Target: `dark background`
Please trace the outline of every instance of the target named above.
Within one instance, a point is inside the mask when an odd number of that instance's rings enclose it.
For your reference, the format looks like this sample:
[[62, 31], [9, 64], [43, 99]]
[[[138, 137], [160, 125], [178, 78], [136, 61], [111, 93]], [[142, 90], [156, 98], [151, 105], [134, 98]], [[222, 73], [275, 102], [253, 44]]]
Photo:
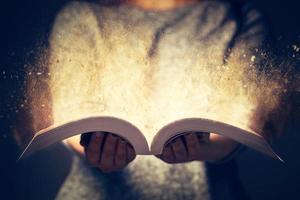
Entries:
[[[5, 115], [9, 108], [6, 106], [15, 104], [15, 92], [21, 89], [23, 81], [22, 73], [24, 73], [23, 64], [32, 60], [33, 49], [39, 44], [45, 44], [56, 13], [61, 8], [69, 1], [67, 0], [13, 0], [1, 2], [0, 72], [0, 157], [0, 199], [53, 199], [63, 179], [68, 173], [70, 157], [68, 151], [60, 145], [53, 146], [45, 152], [47, 155], [47, 160], [44, 159], [43, 163], [37, 163], [38, 158], [16, 164], [17, 155], [20, 153], [11, 135], [8, 131], [7, 125], [10, 117]], [[282, 137], [273, 142], [274, 149], [282, 156], [286, 163], [280, 163], [250, 150], [241, 155], [238, 160], [240, 173], [242, 181], [246, 189], [253, 199], [257, 200], [276, 199], [300, 199], [299, 195], [300, 189], [300, 138], [299, 129], [291, 123], [286, 130], [286, 134]], [[294, 0], [252, 0], [260, 10], [264, 13], [268, 20], [276, 40], [278, 49], [290, 56], [292, 45], [299, 44], [300, 26], [300, 1]], [[43, 156], [43, 153], [36, 156]]]

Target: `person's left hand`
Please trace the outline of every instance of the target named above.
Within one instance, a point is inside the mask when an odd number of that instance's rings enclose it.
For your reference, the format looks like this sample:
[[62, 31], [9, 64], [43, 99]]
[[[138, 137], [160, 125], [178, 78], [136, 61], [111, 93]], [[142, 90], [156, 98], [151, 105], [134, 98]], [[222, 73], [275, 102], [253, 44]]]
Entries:
[[108, 172], [117, 171], [124, 169], [127, 165], [135, 159], [136, 155], [134, 149], [131, 144], [126, 141], [122, 138], [118, 136], [111, 133], [101, 132], [96, 132], [92, 133], [85, 133], [81, 135], [81, 139], [80, 143], [84, 148], [84, 150], [87, 162], [93, 167], [97, 168], [104, 172]]
[[157, 155], [157, 157], [164, 161], [168, 163], [183, 163], [197, 160], [200, 161], [213, 161], [220, 160], [230, 154], [238, 145], [238, 143], [230, 139], [220, 135], [211, 133], [210, 134], [206, 133], [201, 133], [191, 132], [193, 133], [188, 133], [181, 136], [177, 137], [166, 144], [161, 155]]

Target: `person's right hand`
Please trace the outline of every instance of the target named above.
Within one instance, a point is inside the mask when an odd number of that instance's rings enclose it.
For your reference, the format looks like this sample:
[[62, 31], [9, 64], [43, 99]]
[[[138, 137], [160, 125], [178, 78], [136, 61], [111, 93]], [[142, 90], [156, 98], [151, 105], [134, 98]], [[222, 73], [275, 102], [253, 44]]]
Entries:
[[155, 155], [159, 158], [165, 162], [170, 164], [191, 162], [192, 161], [205, 161], [214, 162], [222, 160], [232, 153], [238, 146], [238, 143], [229, 138], [222, 136], [218, 134], [211, 133], [195, 132], [189, 132], [174, 138], [166, 144], [163, 150], [161, 155]]
[[130, 144], [120, 137], [114, 135], [110, 133], [102, 132], [97, 132], [93, 133], [86, 133], [81, 135], [81, 139], [80, 143], [84, 148], [85, 153], [87, 162], [92, 166], [98, 168], [104, 172], [110, 172], [120, 170], [124, 168], [132, 161], [133, 161], [136, 156], [135, 152], [133, 148]]

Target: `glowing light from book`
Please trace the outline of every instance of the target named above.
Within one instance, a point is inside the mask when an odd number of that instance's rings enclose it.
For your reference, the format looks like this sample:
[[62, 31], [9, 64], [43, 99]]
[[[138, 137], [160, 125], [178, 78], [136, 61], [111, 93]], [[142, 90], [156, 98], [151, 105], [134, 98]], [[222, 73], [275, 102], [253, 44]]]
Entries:
[[[253, 116], [258, 115], [261, 119], [276, 106], [279, 95], [274, 95], [276, 91], [281, 91], [281, 84], [271, 79], [263, 73], [258, 74], [252, 64], [255, 60], [252, 54], [244, 57], [232, 57], [226, 65], [222, 65], [222, 55], [218, 55], [220, 47], [216, 46], [205, 51], [206, 55], [194, 54], [198, 50], [192, 48], [178, 55], [173, 53], [174, 47], [162, 49], [156, 57], [150, 59], [147, 53], [152, 39], [143, 39], [147, 32], [143, 32], [139, 41], [135, 46], [130, 45], [128, 38], [124, 37], [124, 30], [115, 27], [116, 32], [105, 39], [98, 37], [94, 44], [90, 44], [86, 40], [79, 37], [75, 41], [65, 35], [64, 41], [56, 37], [52, 38], [52, 47], [48, 70], [48, 79], [42, 83], [48, 85], [49, 91], [28, 89], [36, 103], [32, 106], [33, 123], [40, 121], [42, 110], [35, 106], [40, 97], [52, 97], [43, 101], [49, 103], [54, 124], [96, 115], [114, 116], [127, 120], [139, 128], [150, 142], [155, 133], [166, 124], [182, 118], [198, 117], [218, 120], [245, 129], [251, 129], [251, 123]], [[41, 95], [47, 91], [50, 95]], [[67, 48], [62, 52], [61, 47]], [[257, 109], [263, 107], [263, 111]], [[165, 60], [161, 55], [166, 56]], [[46, 115], [49, 116], [49, 109]], [[257, 129], [261, 128], [258, 124]]]

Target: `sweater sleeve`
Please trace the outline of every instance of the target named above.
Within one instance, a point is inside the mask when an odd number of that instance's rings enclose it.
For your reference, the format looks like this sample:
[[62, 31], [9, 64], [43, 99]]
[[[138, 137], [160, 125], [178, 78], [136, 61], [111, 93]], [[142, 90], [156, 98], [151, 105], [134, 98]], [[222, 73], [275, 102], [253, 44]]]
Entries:
[[282, 109], [284, 96], [285, 87], [286, 87], [284, 82], [286, 79], [280, 70], [274, 63], [274, 54], [272, 53], [271, 42], [271, 38], [269, 30], [265, 20], [261, 13], [249, 4], [244, 4], [239, 6], [239, 12], [238, 27], [235, 35], [232, 40], [228, 45], [228, 51], [226, 63], [229, 65], [239, 63], [243, 67], [244, 85], [246, 88], [246, 92], [253, 103], [254, 101], [257, 107], [253, 112], [253, 116], [251, 118], [251, 128], [269, 140], [282, 132], [284, 123], [278, 123], [283, 122], [287, 115], [287, 111]]
[[231, 40], [228, 45], [228, 63], [233, 62], [235, 58], [243, 62], [249, 66], [254, 66], [258, 70], [261, 66], [266, 58], [266, 53], [269, 53], [270, 49], [270, 33], [266, 21], [261, 13], [257, 10], [250, 4], [243, 4], [237, 6], [236, 16], [237, 20], [237, 28], [235, 34]]

